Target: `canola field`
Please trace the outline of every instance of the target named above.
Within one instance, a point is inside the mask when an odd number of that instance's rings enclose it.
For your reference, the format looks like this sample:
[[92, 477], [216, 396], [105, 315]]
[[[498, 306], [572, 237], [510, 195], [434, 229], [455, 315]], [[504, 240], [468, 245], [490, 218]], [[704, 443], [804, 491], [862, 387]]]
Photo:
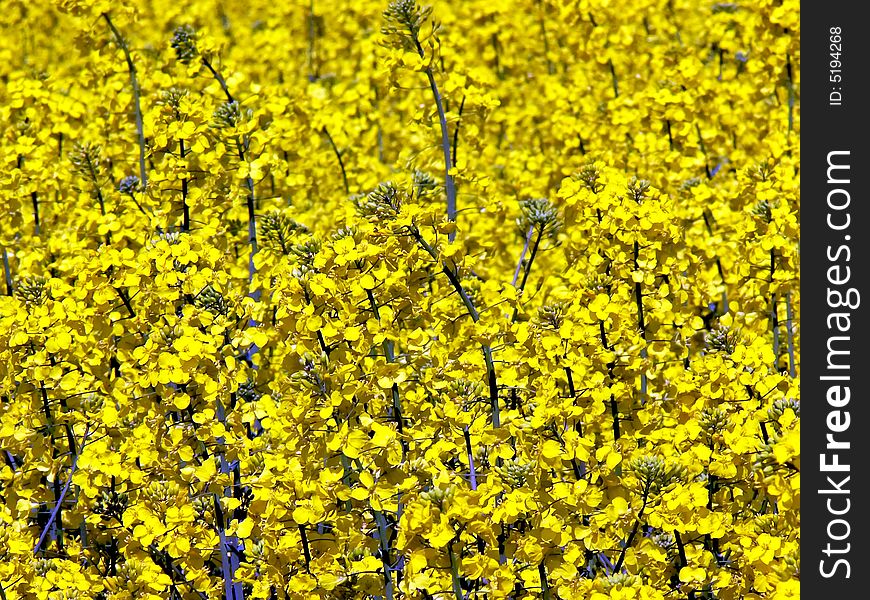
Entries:
[[799, 239], [800, 31], [798, 1], [624, 0], [363, 0], [142, 0], [6, 0], [0, 19], [0, 559], [0, 600], [532, 600], [782, 600], [800, 595]]

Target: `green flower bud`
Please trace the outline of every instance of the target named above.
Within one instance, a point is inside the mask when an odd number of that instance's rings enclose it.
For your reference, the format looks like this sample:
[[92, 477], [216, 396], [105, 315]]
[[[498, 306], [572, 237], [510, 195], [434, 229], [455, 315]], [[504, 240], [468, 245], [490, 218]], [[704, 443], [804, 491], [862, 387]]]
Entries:
[[524, 200], [520, 202], [520, 206], [522, 214], [517, 220], [518, 232], [524, 239], [528, 234], [529, 229], [533, 227], [540, 234], [555, 238], [561, 230], [562, 224], [558, 209], [547, 199], [541, 198]]
[[382, 34], [396, 45], [412, 51], [416, 51], [419, 38], [420, 31], [425, 21], [431, 17], [432, 7], [420, 7], [415, 0], [392, 0], [383, 14], [385, 24], [382, 28]]
[[46, 278], [42, 276], [26, 276], [17, 279], [13, 286], [15, 296], [29, 306], [36, 306], [41, 304], [50, 296], [46, 286], [47, 282]]
[[357, 196], [351, 199], [359, 215], [370, 220], [376, 221], [381, 220], [385, 221], [397, 218], [400, 212], [403, 201], [404, 193], [399, 190], [393, 182], [389, 181], [380, 184], [365, 196]]
[[196, 46], [196, 30], [191, 26], [186, 24], [177, 27], [173, 34], [170, 44], [175, 51], [177, 59], [184, 64], [189, 64], [198, 54], [198, 50]]

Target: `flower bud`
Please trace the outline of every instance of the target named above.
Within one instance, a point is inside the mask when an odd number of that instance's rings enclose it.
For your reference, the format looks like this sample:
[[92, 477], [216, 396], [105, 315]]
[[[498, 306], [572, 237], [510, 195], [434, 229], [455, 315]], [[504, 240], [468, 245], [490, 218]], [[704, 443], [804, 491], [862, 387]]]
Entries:
[[177, 59], [184, 64], [189, 64], [199, 54], [196, 45], [196, 31], [191, 25], [182, 25], [177, 27], [172, 37], [170, 44], [175, 51]]

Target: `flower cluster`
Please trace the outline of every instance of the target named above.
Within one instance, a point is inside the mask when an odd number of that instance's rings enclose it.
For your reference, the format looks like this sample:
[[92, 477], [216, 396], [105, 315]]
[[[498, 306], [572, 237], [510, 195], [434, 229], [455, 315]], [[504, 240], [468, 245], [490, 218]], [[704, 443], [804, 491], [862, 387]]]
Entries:
[[800, 567], [799, 237], [800, 27], [796, 0], [725, 3], [667, 0], [563, 2], [558, 0], [315, 2], [164, 0], [123, 5], [102, 0], [8, 1], [0, 33], [0, 252], [0, 596], [3, 600], [484, 599], [783, 599], [797, 596]]

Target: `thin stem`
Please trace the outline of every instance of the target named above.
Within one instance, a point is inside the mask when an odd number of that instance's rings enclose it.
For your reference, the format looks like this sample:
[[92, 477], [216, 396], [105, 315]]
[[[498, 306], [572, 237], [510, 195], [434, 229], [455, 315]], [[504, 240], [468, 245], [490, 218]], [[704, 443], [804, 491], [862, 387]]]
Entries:
[[547, 574], [545, 565], [543, 561], [538, 565], [538, 570], [542, 591], [542, 596], [543, 600], [551, 600], [551, 597], [549, 585], [547, 578]]
[[506, 549], [507, 533], [503, 522], [500, 526], [500, 532], [497, 537], [497, 541], [499, 557], [499, 564], [503, 566], [506, 562]]
[[489, 345], [482, 345], [487, 373], [488, 379], [488, 384], [490, 392], [490, 398], [493, 427], [500, 428], [500, 413], [496, 373], [491, 349]]
[[569, 391], [570, 397], [575, 398], [576, 396], [576, 392], [574, 383], [573, 379], [573, 375], [572, 371], [570, 367], [565, 367], [564, 369], [566, 374]]
[[451, 541], [448, 545], [448, 551], [453, 592], [456, 600], [464, 600], [455, 554], [452, 547], [453, 542]]
[[632, 546], [634, 538], [635, 538], [638, 532], [643, 515], [647, 505], [649, 489], [645, 489], [643, 497], [643, 505], [633, 525], [633, 527], [626, 541], [614, 566], [614, 572], [618, 572], [621, 568], [628, 550]]
[[390, 550], [388, 540], [388, 536], [386, 519], [381, 511], [373, 509], [374, 516], [377, 524], [381, 558], [384, 572], [384, 592], [386, 600], [393, 600], [394, 596], [390, 559]]
[[534, 230], [534, 225], [531, 225], [527, 234], [525, 238], [525, 241], [522, 252], [515, 271], [512, 281], [512, 284], [515, 288], [520, 274], [525, 256], [530, 244], [532, 235]]
[[610, 402], [611, 414], [613, 422], [613, 426], [614, 440], [618, 440], [621, 436], [619, 421], [618, 404], [614, 394], [611, 394]]
[[[524, 291], [531, 269], [534, 260], [538, 251], [544, 231], [542, 227], [538, 232], [538, 234], [532, 247], [532, 250], [528, 261], [526, 264], [522, 280], [518, 289], [520, 294]], [[510, 322], [516, 322], [518, 315], [518, 308], [515, 308]]]
[[[727, 283], [725, 279], [724, 270], [718, 254], [715, 258], [718, 273], [722, 282], [723, 288], [722, 305], [720, 309], [721, 314], [727, 314], [728, 310], [728, 304]], [[702, 212], [702, 217], [709, 235], [713, 236], [712, 221], [712, 216], [705, 208]]]
[[461, 284], [457, 275], [446, 262], [441, 260], [436, 250], [424, 239], [419, 231], [416, 227], [412, 227], [411, 234], [433, 259], [441, 263], [442, 270], [448, 278], [462, 300], [469, 314], [474, 322], [479, 321], [479, 314], [473, 303]]
[[133, 94], [139, 151], [140, 180], [143, 189], [147, 188], [147, 176], [145, 162], [145, 142], [143, 120], [141, 105], [141, 92], [136, 74], [136, 70], [127, 44], [109, 17], [108, 13], [102, 13], [102, 16], [107, 23], [113, 34], [118, 45], [123, 51], [129, 72]]
[[33, 550], [34, 555], [37, 553], [60, 510], [61, 505], [65, 496], [69, 489], [77, 466], [77, 461], [85, 445], [90, 434], [89, 424], [85, 430], [79, 452], [74, 453], [68, 477], [52, 512]]
[[[778, 303], [776, 293], [771, 293], [771, 321], [773, 338], [774, 367], [778, 372], [779, 354], [780, 350], [779, 331], [778, 313], [777, 309]], [[769, 253], [770, 261], [770, 274], [769, 285], [773, 285], [775, 270], [775, 253], [772, 248]]]
[[688, 566], [688, 562], [687, 557], [685, 550], [684, 544], [678, 531], [674, 531], [674, 537], [677, 545], [679, 561], [682, 568]]
[[305, 567], [307, 572], [310, 573], [311, 556], [309, 543], [306, 531], [305, 525], [301, 524], [297, 526], [298, 528], [303, 549], [303, 554], [305, 562]]
[[[401, 405], [399, 392], [397, 384], [393, 383], [391, 388], [392, 402], [392, 417], [397, 427], [397, 431], [401, 436], [403, 433], [403, 427]], [[385, 339], [383, 343], [384, 351], [386, 358], [389, 363], [395, 362], [394, 349], [392, 340]], [[377, 321], [380, 321], [380, 316], [378, 306], [371, 290], [366, 290], [367, 298]], [[402, 440], [403, 457], [407, 454], [408, 447], [406, 441]]]
[[105, 205], [104, 200], [99, 182], [99, 179], [96, 171], [96, 167], [93, 163], [89, 154], [85, 154], [85, 157], [90, 175], [93, 183], [95, 187], [95, 191], [97, 195], [98, 202], [102, 216], [106, 215]]
[[225, 600], [243, 600], [236, 597], [236, 586], [233, 581], [233, 573], [227, 537], [225, 531], [225, 523], [222, 509], [217, 494], [212, 493], [216, 520], [219, 537], [221, 561], [221, 566], [224, 583], [224, 594]]
[[234, 98], [229, 90], [226, 82], [222, 75], [216, 70], [208, 59], [202, 56], [202, 63], [212, 74], [218, 83], [227, 98], [228, 102], [235, 102]]
[[456, 168], [458, 151], [457, 152], [458, 145], [458, 141], [460, 129], [462, 113], [463, 113], [466, 98], [467, 97], [463, 96], [458, 111], [458, 119], [454, 130], [453, 143], [453, 166]]
[[[245, 185], [247, 192], [246, 202], [248, 215], [248, 242], [250, 247], [249, 264], [249, 283], [251, 283], [256, 270], [254, 264], [254, 257], [258, 250], [256, 231], [255, 198], [254, 185], [252, 177], [249, 174], [245, 179]], [[245, 161], [245, 146], [239, 138], [236, 142], [239, 157], [241, 161]]]
[[[434, 260], [441, 263], [442, 269], [445, 274], [462, 300], [469, 315], [475, 323], [479, 321], [479, 314], [472, 301], [463, 287], [456, 272], [450, 267], [446, 261], [441, 260], [436, 250], [429, 244], [425, 240], [416, 226], [411, 226], [410, 233]], [[495, 428], [500, 427], [500, 412], [498, 400], [498, 394], [497, 377], [491, 347], [486, 344], [481, 344], [485, 362], [490, 395], [491, 409], [493, 424]]]
[[[575, 477], [578, 481], [584, 478], [586, 471], [586, 465], [585, 461], [582, 461], [578, 464], [575, 458], [571, 457], [571, 461], [572, 469], [575, 475]], [[554, 423], [551, 427], [551, 429], [556, 436], [560, 444], [564, 447], [565, 445], [564, 441], [557, 427]]]
[[139, 203], [135, 197], [134, 193], [130, 192], [128, 195], [140, 212], [147, 217], [148, 216], [150, 211], [146, 211], [146, 209]]
[[787, 53], [786, 71], [787, 69], [788, 109], [788, 133], [793, 132], [794, 120], [794, 109], [796, 98], [795, 90], [793, 80], [791, 58]]
[[599, 552], [596, 557], [600, 563], [604, 566], [605, 570], [605, 574], [609, 575], [615, 572], [613, 564], [609, 559], [604, 552]]
[[127, 310], [131, 318], [135, 318], [136, 314], [133, 308], [132, 308], [130, 299], [123, 292], [120, 288], [113, 287], [119, 297]]
[[56, 512], [55, 525], [55, 538], [58, 553], [63, 554], [64, 550], [64, 530], [63, 519], [62, 502], [64, 495], [61, 489], [59, 480], [56, 477], [52, 485], [55, 498], [55, 508]]
[[469, 479], [472, 490], [477, 490], [477, 479], [473, 451], [470, 438], [469, 426], [466, 425], [463, 431], [467, 454], [469, 462]]
[[[427, 66], [425, 71], [436, 105], [441, 131], [442, 152], [444, 156], [445, 170], [445, 190], [447, 198], [447, 216], [449, 221], [455, 222], [457, 213], [457, 203], [455, 183], [453, 177], [450, 173], [453, 163], [451, 156], [451, 146], [445, 112], [441, 96], [431, 66]], [[414, 41], [421, 59], [425, 54], [418, 38], [415, 36]], [[455, 239], [455, 231], [448, 233], [449, 242]]]
[[[351, 486], [351, 482], [350, 478], [351, 470], [349, 460], [345, 454], [341, 452], [340, 459], [343, 471], [343, 475], [342, 479], [344, 484], [349, 488]], [[345, 501], [345, 510], [348, 514], [352, 511], [352, 501], [349, 499]]]
[[[181, 182], [182, 186], [181, 190], [182, 194], [182, 232], [189, 232], [190, 228], [190, 216], [189, 207], [187, 203], [188, 189], [188, 180], [186, 176]], [[179, 140], [179, 148], [181, 159], [184, 160], [187, 154], [186, 149], [184, 144], [184, 140]]]
[[618, 81], [614, 66], [612, 60], [608, 59], [608, 64], [611, 75], [612, 81], [612, 85], [615, 99], [619, 97], [619, 92]]
[[533, 245], [529, 260], [526, 265], [521, 283], [519, 288], [520, 292], [524, 291], [531, 269], [534, 260], [538, 251], [543, 234], [543, 227], [538, 232], [536, 239]]
[[7, 250], [4, 245], [2, 252], [2, 257], [5, 281], [7, 289], [7, 296], [14, 296], [14, 290]]
[[775, 294], [771, 294], [771, 315], [773, 338], [774, 368], [779, 372], [780, 337], [778, 313], [778, 300]]
[[343, 162], [342, 156], [333, 139], [324, 125], [322, 130], [328, 141], [336, 157], [339, 164], [343, 180], [344, 187], [346, 194], [350, 194], [348, 180], [344, 163]]
[[38, 200], [38, 195], [36, 191], [32, 191], [31, 194], [31, 200], [33, 209], [34, 221], [34, 232], [36, 236], [40, 236], [41, 234], [40, 222]]
[[[254, 260], [258, 247], [256, 233], [255, 195], [253, 178], [249, 174], [245, 179], [245, 186], [247, 190], [246, 204], [248, 215], [248, 241], [250, 249], [248, 270], [249, 274], [248, 283], [252, 283], [256, 271]], [[219, 84], [230, 104], [235, 101], [224, 78], [204, 55], [201, 60]], [[243, 141], [237, 136], [235, 140], [239, 159], [243, 163], [246, 159], [246, 151], [249, 147], [250, 139], [246, 137]], [[261, 291], [257, 290], [248, 294], [252, 299], [259, 300]], [[234, 595], [237, 587], [242, 598], [241, 584], [233, 584]], [[256, 326], [257, 322], [253, 319], [249, 319], [246, 326]], [[253, 345], [251, 355], [259, 350], [256, 345]], [[233, 580], [231, 573], [229, 581]], [[222, 454], [222, 461], [226, 461]], [[318, 331], [322, 343], [322, 337]]]
[[[621, 435], [619, 422], [618, 403], [614, 394], [612, 393], [610, 397], [610, 405], [613, 424], [614, 441], [617, 441]], [[605, 351], [610, 351], [611, 349], [608, 344], [606, 333], [603, 321], [599, 320], [599, 328], [602, 345]], [[613, 362], [607, 364], [609, 380], [612, 382], [614, 378], [613, 368], [615, 366]]]
[[[430, 66], [426, 71], [436, 104], [442, 135], [442, 150], [444, 155], [445, 167], [445, 190], [447, 197], [447, 212], [448, 220], [452, 222], [456, 222], [457, 210], [457, 203], [455, 183], [453, 176], [450, 172], [452, 163], [451, 154], [451, 150], [447, 125], [446, 118], [440, 94]], [[453, 241], [455, 237], [455, 231], [452, 231], [448, 236], [449, 241]]]
[[[251, 283], [256, 270], [254, 264], [254, 257], [257, 252], [255, 205], [254, 183], [252, 178], [249, 174], [245, 179], [245, 184], [247, 191], [247, 196], [246, 201], [248, 213], [248, 242], [250, 247], [249, 262], [249, 283]], [[235, 102], [234, 98], [230, 92], [226, 82], [222, 75], [213, 67], [211, 63], [206, 57], [202, 57], [201, 60], [203, 65], [207, 67], [219, 84], [229, 102]], [[237, 136], [236, 140], [237, 150], [240, 161], [244, 162], [246, 159], [246, 149], [250, 140], [246, 139], [244, 143]], [[258, 299], [259, 292], [252, 294], [253, 299]]]
[[[234, 576], [239, 563], [238, 558], [229, 552], [229, 544], [237, 542], [235, 536], [228, 539], [225, 532], [225, 521], [217, 494], [213, 494], [215, 506], [215, 514], [220, 538], [222, 565], [226, 600], [243, 600], [244, 596], [241, 583], [234, 581]], [[225, 438], [221, 436], [216, 439], [217, 445], [216, 451], [220, 462], [220, 473], [229, 475], [233, 470], [226, 458], [225, 449]], [[237, 493], [233, 494], [228, 487], [223, 490], [223, 497], [240, 497], [241, 485], [240, 477], [235, 477], [232, 486]], [[217, 418], [221, 424], [226, 425], [227, 421], [226, 410], [219, 399], [216, 403]]]
[[[637, 310], [638, 326], [645, 344], [647, 338], [643, 302], [642, 286], [640, 282], [635, 282], [635, 295]], [[640, 389], [641, 402], [643, 403], [647, 393], [648, 382], [645, 370], [645, 366], [642, 366], [641, 377], [641, 391]], [[639, 244], [636, 240], [634, 243], [634, 266], [635, 270], [639, 270]], [[646, 346], [644, 345], [640, 353], [643, 360], [647, 359], [648, 355]]]

